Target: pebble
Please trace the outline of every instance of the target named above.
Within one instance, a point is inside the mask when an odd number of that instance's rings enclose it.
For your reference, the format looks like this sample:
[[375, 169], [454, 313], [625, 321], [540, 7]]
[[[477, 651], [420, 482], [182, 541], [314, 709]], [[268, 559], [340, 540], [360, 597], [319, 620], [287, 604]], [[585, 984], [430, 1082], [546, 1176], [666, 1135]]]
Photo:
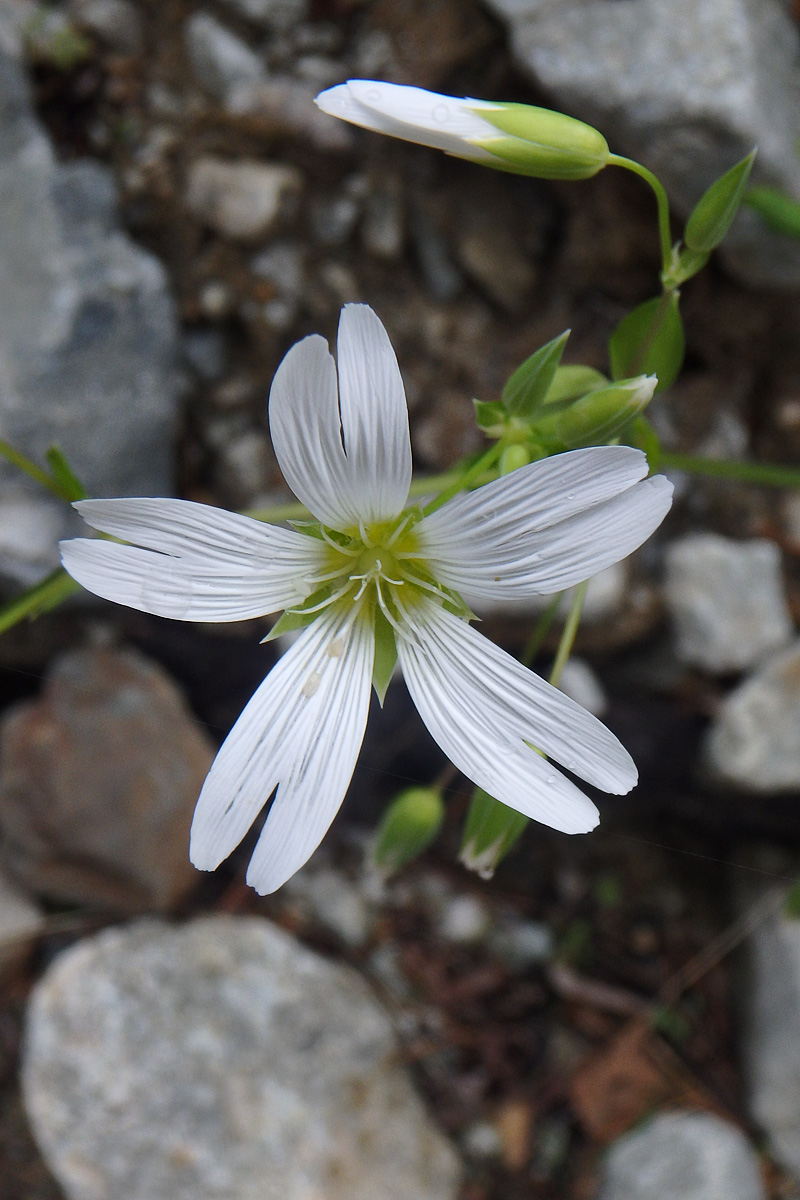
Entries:
[[793, 629], [784, 592], [780, 551], [774, 543], [764, 539], [738, 541], [711, 533], [702, 532], [689, 534], [671, 543], [666, 549], [664, 595], [674, 627], [677, 655], [683, 663], [717, 673], [748, 669], [791, 640]]
[[111, 48], [123, 54], [140, 54], [144, 43], [144, 31], [142, 15], [132, 0], [73, 0], [70, 8], [71, 14], [78, 23], [98, 36]]
[[373, 920], [370, 907], [356, 885], [345, 874], [333, 867], [310, 864], [290, 878], [281, 894], [289, 900], [291, 907], [299, 909], [301, 915], [333, 933], [339, 940], [352, 949], [360, 948], [366, 944], [370, 936]]
[[676, 1111], [659, 1114], [645, 1125], [622, 1138], [611, 1147], [604, 1164], [603, 1178], [596, 1200], [767, 1200], [767, 1193], [759, 1169], [757, 1155], [737, 1126], [709, 1113]]
[[184, 357], [195, 374], [204, 382], [213, 383], [220, 381], [226, 373], [228, 366], [228, 346], [224, 335], [220, 329], [213, 327], [198, 327], [187, 329], [184, 333], [182, 343]]
[[308, 17], [310, 9], [310, 0], [224, 0], [226, 7], [243, 17], [269, 30], [288, 31]]
[[34, 894], [62, 902], [93, 905], [126, 912], [172, 908], [196, 883], [199, 877], [188, 861], [188, 835], [194, 805], [215, 753], [170, 679], [160, 668], [133, 651], [91, 648], [68, 652], [56, 660], [47, 677], [41, 697], [5, 709], [0, 726], [0, 855], [3, 867]]
[[235, 241], [247, 242], [264, 238], [274, 230], [297, 197], [302, 185], [302, 176], [296, 168], [280, 164], [244, 160], [232, 161], [206, 156], [194, 161], [188, 173], [186, 203], [194, 215], [216, 232]]
[[0, 983], [12, 976], [24, 963], [30, 952], [33, 940], [43, 931], [45, 922], [42, 910], [8, 877], [0, 871]]
[[241, 84], [231, 90], [226, 100], [226, 110], [233, 116], [250, 116], [262, 120], [276, 136], [295, 137], [318, 149], [334, 152], [348, 152], [354, 145], [354, 132], [345, 122], [325, 114], [314, 105], [313, 101], [319, 89], [313, 84], [284, 75], [272, 77], [267, 81]]
[[62, 953], [36, 986], [29, 1007], [22, 1072], [24, 1098], [33, 1132], [49, 1166], [70, 1200], [334, 1200], [456, 1200], [460, 1171], [455, 1153], [433, 1124], [398, 1059], [390, 1020], [357, 972], [316, 955], [265, 919], [216, 915], [176, 927], [151, 919], [101, 933]]
[[757, 793], [766, 793], [800, 789], [800, 642], [795, 642], [791, 647], [768, 660], [752, 675], [726, 696], [710, 728], [704, 746], [704, 759], [711, 776], [719, 782]]
[[465, 894], [450, 897], [443, 903], [437, 922], [440, 935], [447, 941], [458, 944], [474, 944], [485, 940], [490, 931], [492, 922], [491, 912], [485, 903], [476, 896]]
[[596, 716], [602, 717], [608, 707], [608, 699], [600, 679], [586, 661], [572, 655], [564, 665], [558, 685], [560, 690], [571, 699]]
[[258, 430], [250, 429], [227, 440], [219, 449], [215, 472], [216, 485], [229, 497], [234, 505], [243, 507], [251, 504], [268, 486], [273, 458], [267, 436]]
[[[489, 7], [508, 24], [514, 55], [522, 68], [551, 99], [552, 106], [597, 126], [617, 152], [640, 160], [659, 176], [680, 211], [687, 214], [711, 182], [758, 145], [754, 182], [765, 182], [800, 198], [800, 161], [795, 150], [800, 130], [797, 97], [800, 57], [797, 30], [784, 0], [639, 0], [623, 3], [612, 0], [489, 0]], [[721, 250], [730, 267], [752, 285], [796, 288], [800, 282], [800, 243], [770, 232], [754, 213], [742, 209]]]
[[263, 61], [249, 46], [208, 13], [201, 11], [190, 17], [185, 26], [185, 40], [191, 67], [198, 82], [209, 95], [224, 102], [233, 88], [265, 80], [266, 73]]
[[404, 247], [405, 236], [403, 203], [399, 187], [396, 182], [387, 186], [371, 188], [365, 199], [365, 210], [361, 230], [361, 237], [365, 250], [376, 258], [390, 262], [396, 262], [401, 258]]
[[491, 950], [499, 956], [511, 970], [523, 971], [548, 961], [553, 957], [555, 946], [553, 934], [550, 928], [542, 922], [522, 919], [510, 914], [500, 918], [492, 934], [491, 943]]

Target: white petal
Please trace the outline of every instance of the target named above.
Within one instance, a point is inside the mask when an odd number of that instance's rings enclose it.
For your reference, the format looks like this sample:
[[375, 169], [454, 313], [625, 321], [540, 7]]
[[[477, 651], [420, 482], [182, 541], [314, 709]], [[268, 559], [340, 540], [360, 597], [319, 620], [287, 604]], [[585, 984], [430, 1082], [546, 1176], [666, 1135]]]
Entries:
[[484, 141], [500, 136], [497, 129], [474, 112], [475, 101], [463, 100], [413, 87], [368, 80], [351, 80], [346, 83], [324, 91], [316, 99], [317, 105], [325, 112], [366, 128], [479, 161], [497, 161], [492, 155], [473, 143], [473, 139]]
[[297, 498], [323, 523], [334, 528], [343, 529], [359, 522], [353, 518], [347, 462], [342, 441], [335, 365], [325, 340], [318, 335], [311, 335], [296, 343], [287, 353], [279, 366], [272, 383], [269, 401], [269, 423], [274, 449], [285, 480]]
[[411, 450], [406, 399], [400, 370], [386, 330], [372, 309], [365, 305], [350, 304], [343, 308], [339, 324], [337, 348], [341, 417], [345, 448], [355, 504], [362, 519], [369, 522], [391, 519], [401, 512], [407, 500], [412, 474]]
[[586, 832], [598, 822], [595, 806], [565, 777], [524, 743], [530, 743], [582, 778], [606, 791], [621, 793], [630, 790], [637, 780], [635, 764], [616, 738], [599, 721], [482, 636], [467, 623], [429, 602], [414, 611], [418, 622], [417, 635], [398, 639], [399, 658], [409, 691], [433, 737], [460, 770], [497, 799], [519, 811], [564, 832]]
[[240, 842], [277, 785], [279, 790], [261, 835], [248, 872], [248, 880], [262, 895], [275, 890], [310, 857], [336, 814], [347, 789], [362, 742], [368, 712], [374, 643], [371, 625], [354, 619], [352, 609], [345, 612], [324, 611], [279, 661], [251, 699], [223, 745], [204, 784], [192, 824], [190, 859], [201, 869], [214, 869]]
[[315, 539], [208, 506], [172, 499], [134, 498], [82, 501], [75, 505], [90, 526], [140, 544], [126, 545], [94, 539], [77, 539], [61, 542], [62, 560], [67, 571], [88, 590], [107, 599], [159, 616], [198, 621], [226, 622], [252, 618], [296, 604], [313, 590], [313, 574], [321, 568], [322, 545]]
[[324, 340], [315, 335], [302, 340], [287, 353], [272, 383], [269, 410], [272, 439], [283, 474], [296, 496], [324, 523], [340, 530], [358, 526], [362, 522], [390, 519], [400, 513], [406, 501], [411, 478], [411, 458], [407, 408], [399, 368], [386, 331], [374, 312], [366, 305], [346, 305], [341, 314], [338, 340], [340, 401], [338, 397], [336, 368]]
[[459, 591], [468, 603], [519, 600], [564, 589], [588, 578], [630, 554], [652, 534], [671, 507], [672, 486], [662, 475], [638, 482], [647, 471], [645, 456], [630, 447], [598, 447], [562, 454], [522, 468], [471, 493], [456, 497], [416, 526], [422, 552], [438, 580]]

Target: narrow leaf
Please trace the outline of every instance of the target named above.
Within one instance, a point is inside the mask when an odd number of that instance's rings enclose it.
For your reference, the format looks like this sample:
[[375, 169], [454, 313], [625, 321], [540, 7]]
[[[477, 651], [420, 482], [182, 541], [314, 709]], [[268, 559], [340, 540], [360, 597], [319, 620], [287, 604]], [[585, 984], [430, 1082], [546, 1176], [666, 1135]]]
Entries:
[[800, 239], [800, 203], [779, 190], [771, 187], [761, 186], [750, 189], [744, 199], [744, 203], [759, 214], [763, 221], [775, 232]]
[[502, 391], [502, 400], [510, 414], [524, 418], [531, 416], [541, 405], [552, 383], [563, 353], [570, 331], [568, 330], [538, 350], [527, 359], [514, 371]]
[[51, 471], [52, 477], [59, 489], [63, 498], [69, 503], [87, 498], [88, 493], [73, 471], [59, 446], [54, 444], [46, 452], [46, 458]]
[[657, 391], [663, 391], [671, 385], [679, 373], [683, 361], [685, 345], [683, 327], [679, 309], [679, 293], [674, 291], [644, 302], [627, 314], [613, 332], [609, 344], [612, 379], [619, 380], [641, 374], [655, 374], [658, 378]]
[[742, 201], [756, 153], [755, 149], [743, 159], [714, 182], [701, 197], [688, 219], [684, 234], [684, 239], [689, 249], [698, 253], [708, 253], [721, 242], [728, 230]]

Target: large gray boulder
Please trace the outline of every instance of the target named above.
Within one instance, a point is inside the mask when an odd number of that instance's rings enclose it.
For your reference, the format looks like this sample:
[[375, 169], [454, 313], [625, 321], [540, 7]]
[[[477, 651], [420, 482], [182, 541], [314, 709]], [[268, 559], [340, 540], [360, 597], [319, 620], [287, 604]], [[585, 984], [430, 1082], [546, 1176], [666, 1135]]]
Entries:
[[[115, 211], [115, 190], [109, 169], [91, 161], [59, 164], [35, 115], [6, 2], [0, 17], [0, 298], [0, 436], [40, 463], [49, 444], [58, 442], [93, 495], [169, 493], [171, 489], [172, 437], [179, 381], [175, 367], [177, 340], [176, 318], [161, 264], [120, 230]], [[4, 462], [0, 467], [0, 572], [21, 582], [29, 583], [57, 563], [54, 540], [70, 513]], [[48, 527], [48, 537], [33, 545], [24, 533], [25, 521], [39, 528]]]
[[[783, 188], [800, 199], [800, 163], [796, 151], [800, 128], [800, 39], [783, 0], [485, 0], [507, 23], [518, 64], [551, 95], [554, 105], [599, 127], [617, 153], [637, 158], [660, 176], [678, 210], [686, 215], [710, 182], [758, 144], [759, 152], [754, 179]], [[728, 237], [725, 253], [730, 266], [753, 284], [800, 287], [800, 244], [767, 231], [752, 212], [743, 212]]]
[[37, 985], [30, 1006], [23, 1066], [24, 1095], [35, 1137], [69, 1200], [364, 1200], [455, 1200], [459, 1174], [456, 1156], [425, 1111], [397, 1057], [390, 1020], [353, 969], [329, 963], [262, 918], [221, 916], [196, 920], [180, 928], [149, 920], [88, 938], [59, 957]]

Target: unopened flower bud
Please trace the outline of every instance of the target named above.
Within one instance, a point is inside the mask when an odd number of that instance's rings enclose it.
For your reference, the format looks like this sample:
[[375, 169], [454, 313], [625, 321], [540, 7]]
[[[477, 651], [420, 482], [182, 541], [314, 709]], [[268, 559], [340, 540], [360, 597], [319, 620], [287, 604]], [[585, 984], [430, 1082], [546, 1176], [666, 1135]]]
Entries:
[[529, 105], [451, 97], [408, 86], [368, 80], [352, 80], [322, 92], [315, 101], [323, 111], [362, 127], [443, 150], [447, 153], [502, 170], [542, 178], [574, 180], [588, 178], [607, 165], [610, 150], [604, 137], [594, 128], [564, 114]]
[[517, 811], [496, 800], [481, 788], [476, 788], [466, 821], [460, 858], [463, 865], [479, 874], [483, 878], [491, 878], [500, 861], [514, 846], [528, 823], [528, 819]]
[[546, 416], [537, 421], [532, 431], [535, 437], [553, 450], [566, 450], [583, 446], [603, 444], [620, 435], [635, 417], [639, 415], [651, 400], [657, 384], [656, 375], [643, 375], [591, 391], [564, 409]]
[[380, 871], [388, 874], [398, 870], [420, 855], [437, 836], [444, 817], [444, 804], [440, 789], [433, 787], [418, 787], [404, 790], [395, 798], [386, 811], [379, 827], [372, 855], [374, 864]]

